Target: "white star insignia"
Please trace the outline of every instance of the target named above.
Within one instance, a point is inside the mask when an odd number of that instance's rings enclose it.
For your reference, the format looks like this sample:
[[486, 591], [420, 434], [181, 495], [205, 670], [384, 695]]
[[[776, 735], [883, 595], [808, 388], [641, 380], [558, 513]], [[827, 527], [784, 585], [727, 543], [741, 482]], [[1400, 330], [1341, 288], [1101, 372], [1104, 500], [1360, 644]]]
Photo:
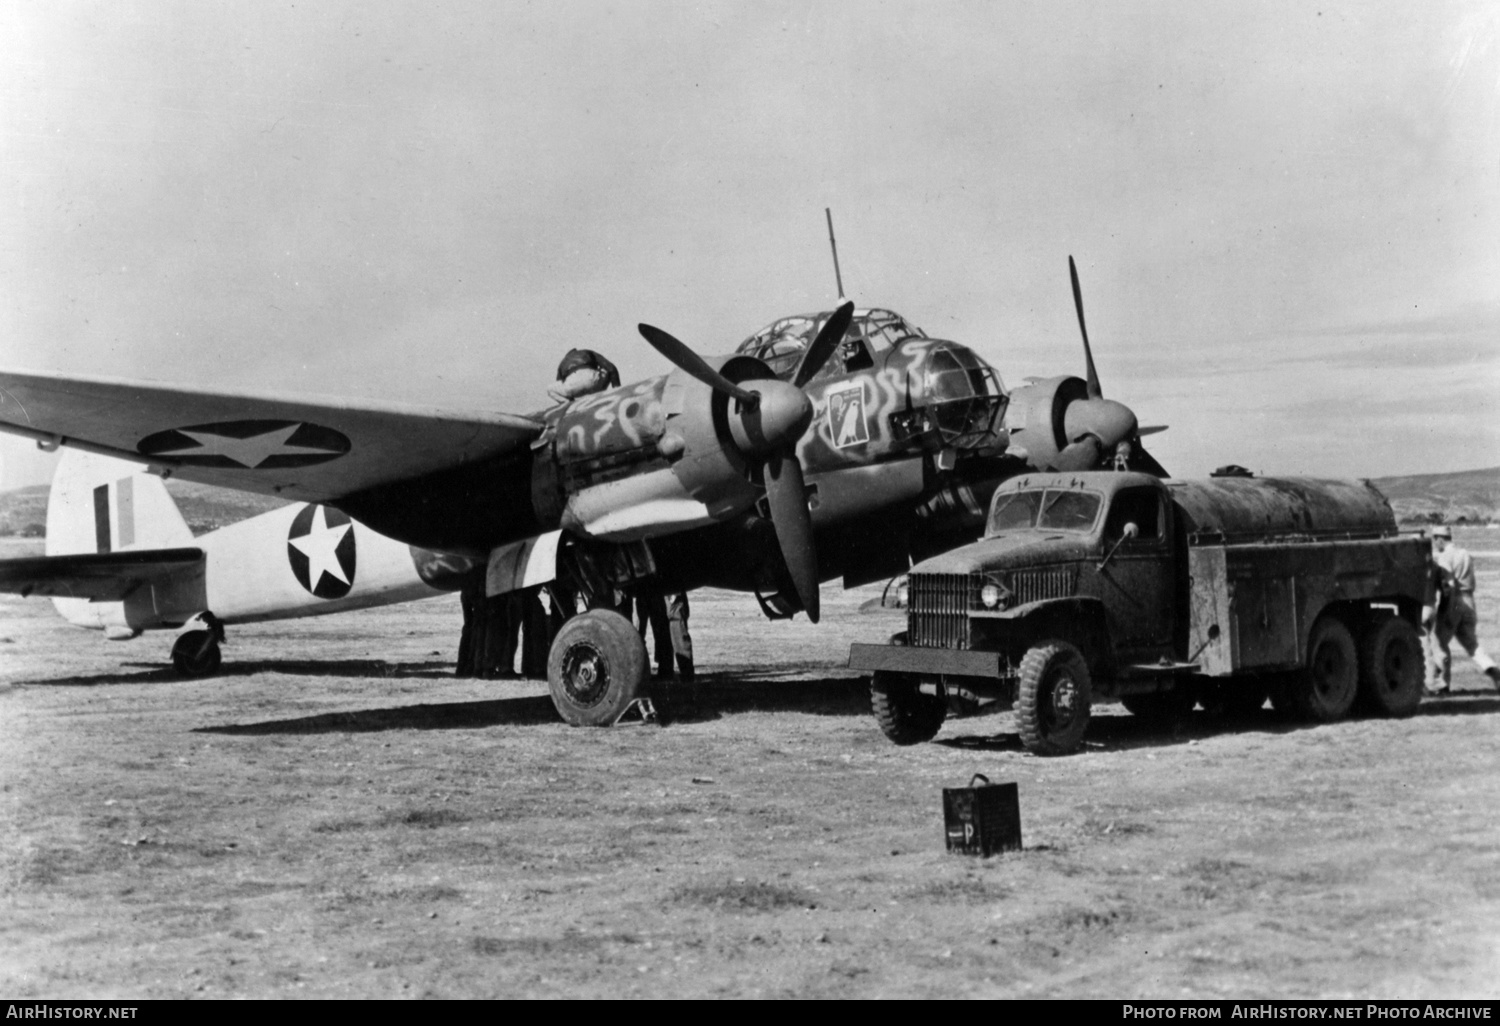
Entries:
[[200, 431], [192, 431], [179, 429], [179, 433], [199, 443], [199, 447], [184, 447], [159, 451], [159, 455], [205, 456], [222, 455], [245, 467], [254, 469], [272, 455], [326, 455], [333, 451], [326, 448], [310, 447], [288, 444], [288, 439], [303, 425], [294, 424], [245, 438], [236, 438]]
[[336, 550], [346, 533], [352, 529], [352, 522], [331, 528], [327, 522], [326, 509], [321, 506], [316, 508], [308, 535], [289, 539], [289, 543], [303, 553], [309, 560], [308, 574], [309, 588], [316, 589], [324, 572], [347, 585], [353, 584], [343, 571]]

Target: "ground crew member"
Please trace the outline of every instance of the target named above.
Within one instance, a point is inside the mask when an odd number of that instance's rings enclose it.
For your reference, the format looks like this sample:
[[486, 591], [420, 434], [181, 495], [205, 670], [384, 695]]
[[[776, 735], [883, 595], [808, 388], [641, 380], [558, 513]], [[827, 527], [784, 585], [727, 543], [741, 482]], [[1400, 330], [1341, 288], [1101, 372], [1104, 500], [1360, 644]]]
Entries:
[[549, 394], [556, 402], [564, 402], [620, 385], [620, 377], [616, 366], [595, 351], [584, 349], [571, 349], [557, 367], [557, 383], [549, 390]]
[[1432, 532], [1437, 589], [1436, 606], [1432, 612], [1428, 646], [1428, 694], [1438, 696], [1449, 695], [1451, 684], [1451, 662], [1449, 643], [1455, 638], [1496, 686], [1500, 690], [1500, 669], [1479, 643], [1476, 635], [1477, 615], [1474, 597], [1475, 575], [1472, 558], [1468, 552], [1453, 543], [1451, 528], [1439, 525]]
[[[540, 602], [540, 589], [491, 597], [485, 594], [485, 567], [476, 569], [462, 596], [463, 623], [456, 672], [456, 676], [489, 679], [514, 676], [514, 659], [518, 646], [522, 652], [522, 674], [529, 677], [546, 676], [547, 653], [558, 626], [572, 611], [555, 618]], [[556, 402], [565, 402], [621, 384], [616, 366], [597, 352], [585, 349], [570, 349], [558, 366], [556, 383], [548, 392]]]
[[684, 681], [692, 681], [695, 676], [691, 639], [688, 627], [688, 606], [686, 593], [676, 593], [669, 595], [643, 594], [636, 597], [637, 626], [644, 638], [649, 627], [653, 640], [657, 678], [669, 678], [673, 676], [675, 659], [677, 675]]

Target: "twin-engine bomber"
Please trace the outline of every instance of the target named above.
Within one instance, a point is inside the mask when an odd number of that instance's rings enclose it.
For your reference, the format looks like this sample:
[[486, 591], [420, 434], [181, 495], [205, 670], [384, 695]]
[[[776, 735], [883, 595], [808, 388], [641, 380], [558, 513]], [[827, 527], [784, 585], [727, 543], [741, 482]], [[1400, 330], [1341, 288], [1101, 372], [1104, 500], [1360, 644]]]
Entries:
[[[266, 532], [236, 529], [233, 540], [257, 539], [277, 578], [269, 590], [243, 572], [253, 548], [175, 534], [152, 545], [134, 531], [125, 473], [90, 483], [79, 544], [45, 557], [0, 564], [0, 590], [71, 596], [73, 618], [119, 632], [189, 627], [194, 657], [174, 660], [186, 672], [216, 669], [222, 627], [250, 605], [258, 615], [316, 615], [355, 601], [397, 601], [434, 592], [407, 545], [451, 567], [482, 566], [490, 597], [556, 581], [580, 593], [589, 607], [559, 634], [549, 654], [549, 684], [559, 715], [574, 725], [611, 725], [646, 691], [644, 646], [631, 623], [611, 609], [616, 594], [663, 594], [710, 586], [753, 593], [768, 616], [820, 618], [819, 584], [840, 577], [847, 588], [905, 572], [910, 562], [976, 538], [991, 491], [1005, 478], [1031, 470], [1122, 468], [1165, 474], [1140, 443], [1151, 432], [1123, 402], [1103, 398], [1083, 324], [1081, 294], [1069, 261], [1085, 356], [1086, 378], [1060, 374], [1006, 391], [996, 370], [969, 347], [925, 334], [893, 311], [853, 307], [779, 319], [746, 339], [732, 355], [706, 358], [660, 329], [641, 324], [641, 333], [676, 369], [522, 416], [485, 410], [441, 410], [330, 397], [292, 397], [0, 369], [0, 430], [32, 438], [44, 449], [68, 448], [145, 465], [149, 473], [305, 502], [303, 513], [265, 515]], [[378, 595], [352, 579], [354, 545], [393, 554]], [[305, 514], [318, 535], [278, 520]], [[89, 605], [119, 606], [117, 618]]]
[[1117, 699], [1138, 716], [1169, 718], [1195, 706], [1256, 709], [1266, 701], [1316, 721], [1338, 721], [1359, 702], [1378, 715], [1410, 716], [1421, 699], [1423, 654], [1418, 631], [1422, 606], [1430, 597], [1430, 550], [1421, 537], [1399, 535], [1390, 504], [1369, 483], [1225, 476], [1199, 482], [1124, 473], [1024, 474], [995, 491], [983, 539], [916, 565], [908, 576], [908, 626], [887, 645], [853, 644], [849, 666], [871, 671], [872, 710], [886, 736], [899, 745], [934, 738], [952, 704], [991, 698], [1013, 704], [1020, 740], [1034, 754], [1066, 754], [1081, 746], [1095, 698]]

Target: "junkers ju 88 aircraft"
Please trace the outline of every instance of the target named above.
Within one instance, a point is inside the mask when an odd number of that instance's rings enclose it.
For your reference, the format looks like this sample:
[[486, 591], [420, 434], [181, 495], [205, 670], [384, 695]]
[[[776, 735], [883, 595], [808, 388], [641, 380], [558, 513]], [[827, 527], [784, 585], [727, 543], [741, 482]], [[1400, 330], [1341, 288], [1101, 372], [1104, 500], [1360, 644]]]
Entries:
[[[64, 446], [144, 464], [155, 474], [271, 495], [339, 511], [398, 543], [487, 563], [487, 590], [492, 596], [563, 576], [588, 595], [612, 590], [673, 592], [713, 586], [754, 593], [767, 615], [819, 617], [819, 582], [842, 576], [846, 588], [904, 572], [910, 561], [975, 537], [990, 494], [1002, 479], [1025, 470], [1119, 467], [1163, 473], [1139, 443], [1142, 432], [1128, 407], [1102, 397], [1084, 330], [1087, 376], [1036, 380], [1007, 393], [994, 369], [968, 347], [927, 336], [896, 313], [844, 303], [834, 311], [780, 319], [750, 337], [728, 357], [706, 359], [662, 330], [641, 324], [641, 334], [677, 369], [524, 416], [311, 397], [278, 397], [138, 382], [0, 370], [0, 429], [33, 438], [45, 448]], [[647, 664], [641, 638], [624, 616], [593, 608], [563, 624], [549, 654], [549, 685], [560, 715], [573, 724], [610, 725], [642, 694]], [[153, 605], [159, 625], [181, 624], [213, 609]], [[162, 598], [203, 593], [160, 587]], [[1075, 271], [1072, 285], [1084, 327]]]

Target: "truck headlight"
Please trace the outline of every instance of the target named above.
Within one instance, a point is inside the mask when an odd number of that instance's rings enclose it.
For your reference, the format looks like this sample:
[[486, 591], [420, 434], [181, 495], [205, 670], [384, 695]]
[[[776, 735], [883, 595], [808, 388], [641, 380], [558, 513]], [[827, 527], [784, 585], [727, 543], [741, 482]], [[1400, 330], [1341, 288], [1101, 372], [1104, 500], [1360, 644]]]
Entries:
[[1002, 589], [994, 583], [987, 583], [981, 588], [980, 599], [984, 607], [988, 609], [993, 609], [999, 606], [1004, 595]]

